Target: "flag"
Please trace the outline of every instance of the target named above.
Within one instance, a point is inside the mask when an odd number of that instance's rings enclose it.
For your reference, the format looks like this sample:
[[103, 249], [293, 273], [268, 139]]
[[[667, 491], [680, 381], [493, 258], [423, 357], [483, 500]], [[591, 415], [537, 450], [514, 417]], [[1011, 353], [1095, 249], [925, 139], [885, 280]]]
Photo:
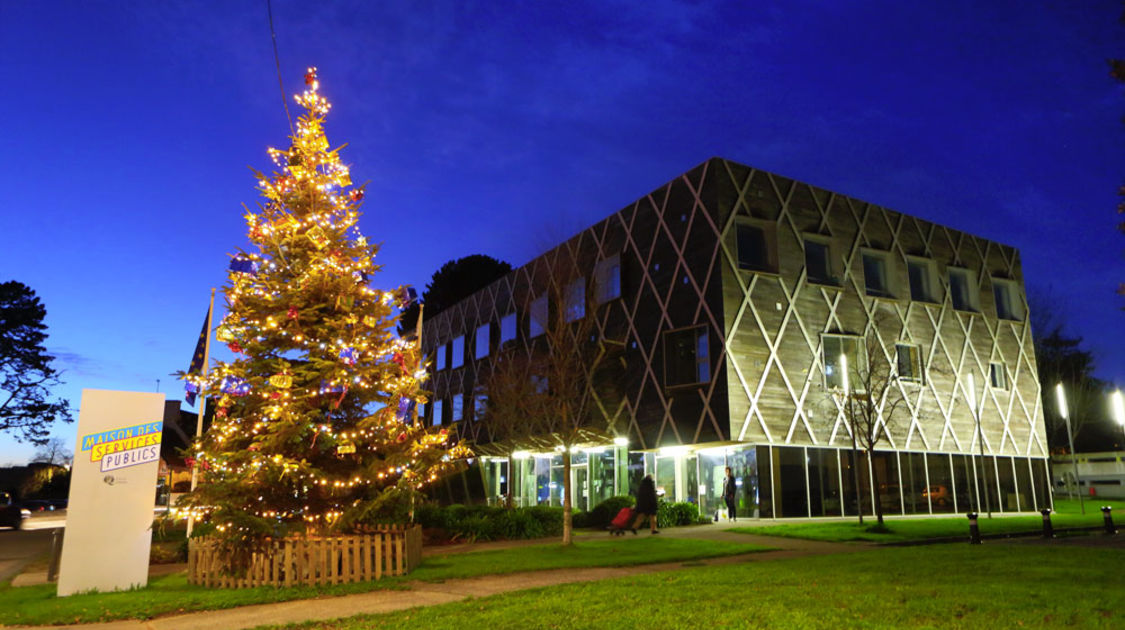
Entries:
[[404, 422], [408, 420], [412, 415], [415, 404], [415, 400], [405, 397], [400, 397], [395, 416], [397, 421]]
[[[193, 356], [191, 360], [187, 374], [190, 375], [201, 373], [203, 366], [209, 332], [208, 327], [210, 316], [210, 309], [208, 309], [202, 327]], [[185, 398], [188, 404], [194, 406], [198, 389], [194, 384], [189, 382], [186, 387], [187, 391]]]
[[395, 291], [395, 297], [401, 310], [405, 310], [415, 302], [416, 302], [418, 298], [416, 290], [413, 287], [405, 286]]

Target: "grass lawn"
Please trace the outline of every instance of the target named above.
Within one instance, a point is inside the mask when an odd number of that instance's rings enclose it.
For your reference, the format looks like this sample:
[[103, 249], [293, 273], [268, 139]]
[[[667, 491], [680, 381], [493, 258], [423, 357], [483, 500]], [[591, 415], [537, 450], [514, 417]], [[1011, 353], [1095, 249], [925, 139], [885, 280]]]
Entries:
[[209, 589], [187, 584], [184, 573], [153, 579], [146, 588], [126, 592], [84, 594], [61, 598], [55, 596], [55, 586], [0, 587], [0, 610], [4, 611], [3, 624], [50, 624], [88, 622], [127, 618], [148, 618], [168, 614], [354, 593], [382, 589], [409, 589], [408, 580], [434, 581], [483, 575], [572, 567], [619, 566], [690, 560], [765, 550], [758, 545], [653, 537], [628, 537], [610, 540], [582, 541], [567, 549], [552, 543], [489, 551], [463, 553], [427, 557], [410, 576], [371, 582], [320, 587], [231, 589]]
[[[840, 542], [858, 540], [878, 542], [900, 542], [949, 537], [968, 537], [968, 522], [964, 515], [929, 518], [903, 518], [889, 517], [885, 521], [890, 533], [881, 533], [867, 531], [876, 521], [866, 516], [863, 526], [856, 521], [808, 521], [796, 523], [783, 523], [733, 528], [727, 531]], [[1056, 513], [1052, 514], [1052, 524], [1055, 529], [1102, 526], [1103, 522], [1100, 506], [1109, 505], [1113, 508], [1115, 525], [1125, 530], [1125, 501], [1086, 501], [1086, 515], [1081, 514], [1078, 500], [1056, 500]], [[982, 535], [1042, 531], [1042, 516], [995, 516], [990, 520], [983, 514], [978, 518]]]
[[388, 614], [356, 617], [340, 621], [289, 626], [325, 630], [355, 630], [373, 628], [425, 628], [429, 630], [475, 628], [856, 628], [950, 627], [955, 628], [1125, 628], [1125, 610], [1121, 605], [1123, 550], [997, 544], [980, 546], [958, 545], [882, 549], [857, 553], [705, 567], [587, 583], [561, 585]]

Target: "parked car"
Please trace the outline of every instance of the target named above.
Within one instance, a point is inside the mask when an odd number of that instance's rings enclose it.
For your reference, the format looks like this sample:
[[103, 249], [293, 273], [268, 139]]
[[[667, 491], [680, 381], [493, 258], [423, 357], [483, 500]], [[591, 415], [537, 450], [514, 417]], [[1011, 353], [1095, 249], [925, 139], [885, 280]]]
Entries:
[[21, 529], [24, 519], [30, 518], [30, 511], [12, 503], [9, 495], [5, 493], [0, 493], [0, 526]]
[[923, 500], [929, 498], [933, 505], [944, 506], [948, 504], [950, 499], [947, 487], [944, 485], [933, 485], [922, 491], [922, 496]]

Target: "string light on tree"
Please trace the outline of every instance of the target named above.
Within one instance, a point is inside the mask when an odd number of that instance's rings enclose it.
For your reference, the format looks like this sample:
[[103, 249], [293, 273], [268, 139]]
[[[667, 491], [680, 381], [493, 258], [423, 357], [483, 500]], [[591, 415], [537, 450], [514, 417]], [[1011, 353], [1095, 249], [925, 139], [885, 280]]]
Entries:
[[271, 175], [256, 173], [263, 202], [244, 212], [251, 248], [234, 253], [224, 291], [228, 311], [215, 334], [235, 352], [233, 361], [216, 363], [205, 382], [197, 378], [189, 384], [217, 398], [214, 422], [195, 449], [204, 479], [187, 508], [231, 540], [295, 532], [360, 531], [454, 467], [471, 452], [446, 431], [422, 428], [412, 412], [425, 399], [419, 385], [426, 371], [405, 369], [420, 363], [418, 342], [394, 336], [403, 288], [383, 291], [372, 287], [368, 280], [381, 269], [375, 261], [379, 246], [370, 244], [357, 227], [364, 189], [353, 186], [349, 170], [324, 134], [324, 121], [332, 106], [321, 93], [315, 68], [306, 73], [306, 90], [295, 99], [304, 109], [288, 148], [267, 151], [278, 169]]

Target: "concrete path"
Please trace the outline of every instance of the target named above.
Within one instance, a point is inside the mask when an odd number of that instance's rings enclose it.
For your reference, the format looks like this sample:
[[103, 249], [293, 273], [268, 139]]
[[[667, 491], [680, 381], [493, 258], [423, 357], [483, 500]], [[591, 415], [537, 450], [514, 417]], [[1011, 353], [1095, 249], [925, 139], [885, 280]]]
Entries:
[[[670, 538], [690, 538], [758, 544], [776, 549], [771, 551], [709, 559], [625, 567], [562, 569], [449, 580], [438, 583], [413, 581], [407, 583], [409, 590], [382, 590], [367, 593], [248, 606], [224, 610], [207, 611], [143, 620], [126, 620], [106, 623], [71, 626], [33, 626], [41, 630], [48, 628], [80, 628], [91, 630], [232, 630], [348, 617], [363, 614], [376, 614], [552, 585], [593, 581], [673, 570], [688, 570], [700, 567], [749, 562], [763, 562], [782, 558], [859, 551], [873, 546], [861, 543], [831, 543], [785, 538], [734, 534], [723, 531], [730, 525], [724, 524], [665, 529], [655, 536]], [[519, 541], [428, 547], [423, 553], [427, 557], [556, 542], [557, 538], [529, 541]], [[578, 540], [605, 539], [608, 534], [582, 532]], [[636, 536], [654, 536], [645, 531]]]

